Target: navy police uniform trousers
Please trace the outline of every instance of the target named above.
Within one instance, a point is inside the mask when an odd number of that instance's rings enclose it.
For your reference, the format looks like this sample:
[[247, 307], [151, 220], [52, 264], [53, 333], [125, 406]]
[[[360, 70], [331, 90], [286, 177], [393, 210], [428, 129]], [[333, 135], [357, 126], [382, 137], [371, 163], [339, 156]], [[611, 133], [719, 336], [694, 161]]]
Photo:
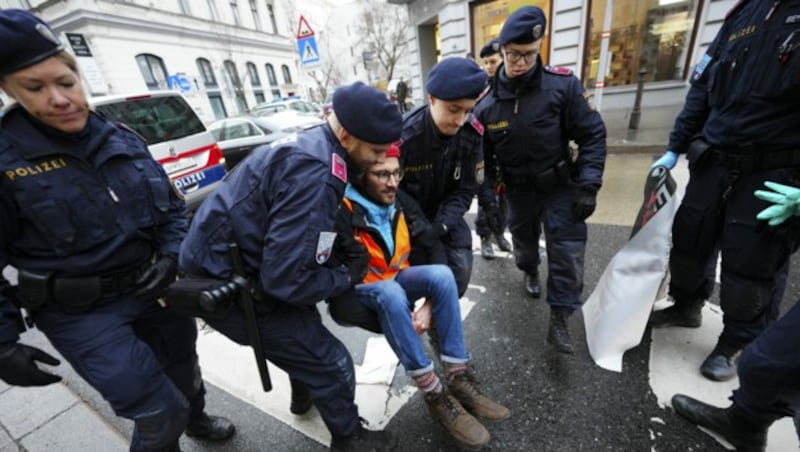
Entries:
[[118, 298], [103, 298], [90, 310], [74, 314], [66, 313], [57, 306], [52, 305], [35, 312], [34, 319], [36, 325], [77, 372], [108, 401], [117, 415], [134, 420], [135, 424], [130, 450], [135, 452], [158, 451], [175, 444], [192, 416], [203, 414], [205, 389], [201, 378], [195, 346], [197, 331], [195, 320], [163, 308], [156, 302], [140, 302], [130, 293], [124, 293]]

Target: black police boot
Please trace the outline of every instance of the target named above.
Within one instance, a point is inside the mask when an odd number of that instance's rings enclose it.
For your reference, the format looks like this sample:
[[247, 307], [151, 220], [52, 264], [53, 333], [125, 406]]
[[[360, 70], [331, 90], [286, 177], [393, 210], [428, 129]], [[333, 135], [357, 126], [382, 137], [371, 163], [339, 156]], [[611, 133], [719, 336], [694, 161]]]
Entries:
[[488, 236], [486, 237], [481, 237], [481, 256], [485, 259], [489, 260], [494, 259], [495, 256], [492, 243]]
[[702, 375], [711, 380], [718, 381], [726, 381], [731, 379], [737, 375], [737, 361], [741, 351], [733, 347], [722, 345], [718, 343], [714, 349], [704, 361], [700, 367], [700, 371]]
[[654, 328], [675, 326], [693, 328], [697, 328], [701, 326], [702, 320], [702, 312], [703, 300], [695, 300], [689, 303], [680, 303], [676, 301], [673, 305], [663, 310], [652, 312], [648, 321], [648, 326]]
[[735, 447], [737, 451], [758, 452], [764, 452], [766, 447], [768, 424], [758, 422], [747, 418], [735, 404], [727, 408], [719, 408], [681, 394], [675, 394], [672, 399], [672, 406], [679, 415], [693, 423], [715, 432], [720, 435]]
[[511, 252], [512, 250], [511, 244], [508, 241], [502, 234], [495, 234], [495, 239], [499, 249], [505, 252]]
[[394, 450], [397, 444], [397, 440], [391, 432], [387, 431], [373, 431], [362, 428], [360, 424], [356, 432], [348, 436], [341, 436], [333, 435], [330, 447], [330, 451], [365, 452], [386, 452]]
[[306, 385], [299, 381], [290, 378], [291, 390], [291, 396], [290, 413], [300, 416], [305, 414], [312, 408], [312, 400], [310, 391]]
[[562, 310], [551, 309], [550, 320], [547, 341], [550, 345], [554, 346], [559, 353], [570, 354], [574, 353], [571, 337], [566, 322], [567, 318], [569, 314]]
[[541, 288], [539, 279], [538, 274], [534, 275], [525, 274], [525, 290], [527, 295], [532, 298], [537, 299], [541, 298]]
[[218, 416], [210, 416], [203, 412], [200, 416], [190, 421], [184, 432], [189, 436], [211, 441], [219, 441], [227, 439], [233, 435], [235, 431], [235, 426], [226, 418]]

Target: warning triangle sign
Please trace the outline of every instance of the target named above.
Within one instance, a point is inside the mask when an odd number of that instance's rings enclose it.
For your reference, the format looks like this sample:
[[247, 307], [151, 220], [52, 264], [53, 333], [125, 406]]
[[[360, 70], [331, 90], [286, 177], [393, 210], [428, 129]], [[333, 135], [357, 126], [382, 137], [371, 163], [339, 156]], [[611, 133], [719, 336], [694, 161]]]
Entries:
[[315, 48], [312, 46], [310, 41], [306, 41], [302, 57], [302, 61], [313, 61], [319, 59], [319, 56]]
[[313, 31], [305, 18], [301, 14], [299, 21], [298, 29], [296, 37], [299, 39], [315, 35]]

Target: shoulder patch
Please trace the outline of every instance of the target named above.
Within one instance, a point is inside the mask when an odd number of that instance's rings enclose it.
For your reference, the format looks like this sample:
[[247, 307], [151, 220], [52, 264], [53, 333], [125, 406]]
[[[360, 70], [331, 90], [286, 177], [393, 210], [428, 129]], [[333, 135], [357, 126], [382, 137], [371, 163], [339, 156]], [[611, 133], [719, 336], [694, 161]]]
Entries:
[[484, 127], [474, 114], [470, 114], [470, 119], [469, 121], [472, 126], [478, 133], [478, 134], [482, 136], [484, 132]]
[[342, 181], [342, 182], [347, 183], [347, 166], [345, 160], [339, 155], [333, 152], [332, 157], [332, 165], [331, 172], [334, 176]]
[[543, 68], [548, 72], [553, 74], [565, 76], [572, 75], [572, 70], [568, 68], [564, 67], [556, 66], [550, 66], [548, 65]]

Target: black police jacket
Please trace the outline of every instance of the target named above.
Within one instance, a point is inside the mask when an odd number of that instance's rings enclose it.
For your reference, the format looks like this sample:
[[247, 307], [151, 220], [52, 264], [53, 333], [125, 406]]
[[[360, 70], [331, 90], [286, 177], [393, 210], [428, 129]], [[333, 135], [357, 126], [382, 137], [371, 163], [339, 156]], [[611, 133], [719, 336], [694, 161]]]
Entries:
[[691, 84], [684, 107], [676, 120], [669, 142], [669, 148], [679, 153], [686, 152], [691, 138], [699, 133], [712, 145], [723, 150], [783, 150], [800, 148], [800, 40], [800, 0], [784, 0], [779, 2], [750, 0], [740, 2], [728, 14], [723, 25], [706, 53], [701, 59], [690, 76]]
[[472, 115], [453, 137], [442, 137], [437, 133], [428, 105], [417, 108], [404, 118], [404, 126], [401, 138], [401, 165], [406, 173], [399, 187], [418, 203], [430, 222], [444, 224], [448, 229], [448, 244], [458, 247], [471, 246], [472, 239], [470, 231], [463, 218], [470, 206], [474, 196], [484, 180], [484, 167], [482, 145], [483, 127]]
[[[606, 129], [601, 117], [588, 103], [581, 82], [567, 69], [543, 66], [539, 57], [533, 72], [518, 79], [506, 79], [502, 64], [498, 69], [498, 75], [494, 77], [491, 91], [477, 105], [475, 113], [486, 128], [484, 136], [484, 151], [487, 168], [499, 167], [500, 172], [512, 171], [521, 178], [532, 178], [566, 160], [570, 163], [577, 183], [597, 189], [601, 186], [606, 153]], [[574, 162], [570, 162], [569, 145], [570, 139], [579, 145], [579, 152]], [[497, 176], [490, 171], [489, 177]]]

